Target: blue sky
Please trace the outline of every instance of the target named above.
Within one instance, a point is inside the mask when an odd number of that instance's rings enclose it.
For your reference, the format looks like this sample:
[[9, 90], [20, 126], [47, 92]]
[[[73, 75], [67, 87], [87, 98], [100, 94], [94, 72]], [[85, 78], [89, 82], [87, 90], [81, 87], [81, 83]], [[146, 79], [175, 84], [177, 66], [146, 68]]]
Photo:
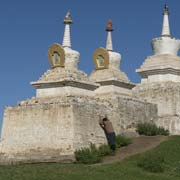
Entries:
[[92, 60], [92, 55], [96, 48], [105, 46], [106, 38], [105, 25], [108, 18], [112, 19], [114, 31], [112, 35], [113, 41], [114, 51], [120, 52], [122, 56], [121, 68], [128, 76], [131, 81], [135, 82], [139, 82], [140, 78], [135, 71], [143, 62], [146, 57], [152, 54], [151, 45], [151, 39], [160, 36], [162, 24], [162, 10], [165, 3], [169, 4], [170, 16], [171, 33], [175, 38], [180, 38], [180, 0], [103, 0], [28, 0], [0, 0], [0, 58], [1, 62], [0, 71], [0, 121], [2, 120], [3, 112], [3, 108], [8, 105], [14, 105], [19, 101], [35, 96], [35, 89], [28, 83], [37, 79], [50, 67], [47, 56], [47, 52], [50, 45], [55, 42], [62, 43], [64, 28], [63, 19], [67, 11], [70, 10], [74, 22], [71, 27], [71, 34], [72, 48], [80, 52], [80, 60], [79, 69], [84, 70], [88, 75], [93, 70], [94, 66]]

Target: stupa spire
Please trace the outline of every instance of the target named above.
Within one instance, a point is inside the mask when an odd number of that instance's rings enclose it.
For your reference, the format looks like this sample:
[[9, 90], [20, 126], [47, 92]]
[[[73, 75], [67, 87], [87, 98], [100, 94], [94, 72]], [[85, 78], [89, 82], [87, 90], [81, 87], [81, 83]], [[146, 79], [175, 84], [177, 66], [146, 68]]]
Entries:
[[65, 47], [69, 47], [70, 48], [71, 47], [71, 43], [70, 30], [70, 25], [72, 22], [71, 16], [69, 11], [68, 11], [65, 17], [64, 21], [65, 27], [63, 41], [62, 46]]
[[169, 17], [169, 10], [167, 5], [165, 4], [163, 12], [163, 21], [162, 32], [161, 36], [171, 36], [170, 33], [169, 20], [168, 15]]
[[109, 19], [107, 22], [106, 28], [107, 34], [106, 48], [108, 51], [112, 51], [113, 50], [112, 37], [111, 32], [113, 31], [112, 26], [112, 21]]

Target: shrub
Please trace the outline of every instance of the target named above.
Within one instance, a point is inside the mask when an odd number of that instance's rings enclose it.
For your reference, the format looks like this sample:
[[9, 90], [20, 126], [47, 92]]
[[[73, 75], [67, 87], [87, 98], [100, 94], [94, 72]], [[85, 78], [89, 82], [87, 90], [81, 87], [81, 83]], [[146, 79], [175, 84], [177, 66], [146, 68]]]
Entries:
[[159, 135], [163, 135], [168, 136], [169, 134], [169, 130], [165, 130], [164, 128], [160, 127], [158, 127], [158, 131]]
[[126, 137], [122, 135], [117, 135], [116, 138], [116, 147], [119, 148], [123, 146], [126, 146], [132, 143], [132, 140], [131, 139]]
[[150, 172], [156, 173], [161, 172], [163, 172], [165, 167], [164, 164], [164, 157], [162, 155], [158, 154], [146, 154], [145, 156], [141, 157], [137, 164], [140, 167], [144, 170]]
[[79, 150], [76, 150], [75, 153], [75, 157], [78, 162], [86, 164], [90, 164], [97, 163], [101, 162], [102, 158], [99, 153], [98, 149], [96, 148], [94, 144], [91, 144], [89, 148], [83, 148]]
[[[87, 164], [92, 164], [101, 162], [103, 157], [112, 154], [112, 151], [108, 145], [104, 144], [102, 145], [98, 148], [93, 144], [91, 144], [90, 147], [86, 148], [81, 148], [80, 150], [76, 150], [75, 153], [75, 157], [77, 161], [77, 162]], [[117, 135], [116, 138], [116, 147], [118, 148], [122, 146], [126, 146], [132, 143], [131, 140], [132, 139], [126, 138], [127, 137], [121, 135]]]
[[164, 129], [165, 128], [159, 127], [158, 128], [155, 124], [149, 123], [138, 123], [137, 126], [137, 132], [141, 135], [153, 136], [158, 135], [169, 135], [169, 131]]
[[111, 154], [112, 152], [109, 146], [105, 144], [104, 144], [100, 146], [98, 150], [99, 150], [99, 154], [101, 157], [106, 156]]

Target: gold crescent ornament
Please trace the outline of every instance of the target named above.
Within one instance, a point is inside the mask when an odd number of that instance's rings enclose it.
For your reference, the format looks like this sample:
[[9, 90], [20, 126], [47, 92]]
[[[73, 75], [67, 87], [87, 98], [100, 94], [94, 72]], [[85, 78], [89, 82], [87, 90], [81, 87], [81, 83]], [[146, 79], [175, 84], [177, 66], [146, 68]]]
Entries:
[[100, 48], [96, 49], [93, 55], [93, 59], [95, 67], [96, 70], [103, 69], [108, 69], [109, 67], [109, 54], [107, 50], [103, 48]]
[[48, 50], [48, 58], [50, 62], [52, 68], [59, 67], [64, 67], [65, 61], [65, 53], [64, 49], [60, 44], [56, 43], [55, 43], [53, 44], [52, 44]]

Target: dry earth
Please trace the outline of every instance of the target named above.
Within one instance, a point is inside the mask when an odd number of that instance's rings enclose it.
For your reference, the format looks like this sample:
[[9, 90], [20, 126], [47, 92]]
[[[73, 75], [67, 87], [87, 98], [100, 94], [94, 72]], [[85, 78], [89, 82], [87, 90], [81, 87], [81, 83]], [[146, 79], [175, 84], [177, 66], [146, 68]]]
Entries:
[[115, 155], [116, 156], [106, 156], [101, 164], [106, 164], [120, 161], [125, 158], [136, 154], [142, 153], [153, 148], [154, 148], [160, 144], [160, 143], [168, 138], [167, 136], [140, 136], [133, 139], [133, 143], [128, 146], [118, 149]]

